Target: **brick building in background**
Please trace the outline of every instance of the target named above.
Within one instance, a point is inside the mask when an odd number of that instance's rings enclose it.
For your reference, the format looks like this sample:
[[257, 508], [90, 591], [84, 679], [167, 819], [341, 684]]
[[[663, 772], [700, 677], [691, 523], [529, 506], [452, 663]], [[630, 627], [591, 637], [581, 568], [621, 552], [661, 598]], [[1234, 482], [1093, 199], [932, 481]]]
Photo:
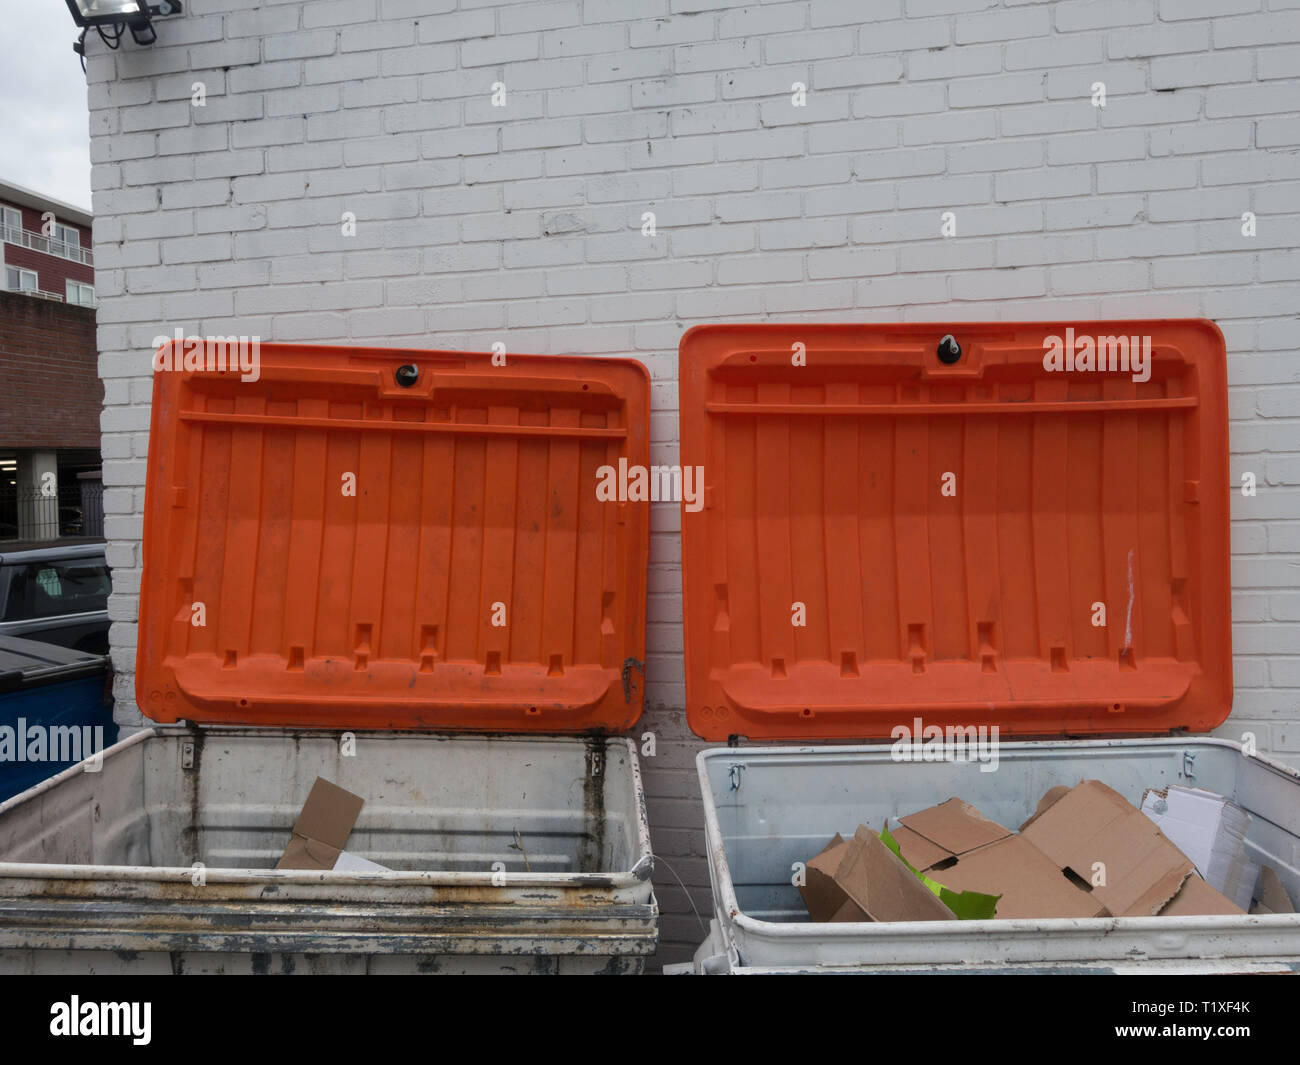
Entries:
[[102, 529], [99, 438], [103, 388], [98, 376], [90, 213], [15, 185], [0, 182], [0, 264], [4, 283], [0, 290], [0, 540], [43, 540], [65, 535], [101, 535]]
[[[1236, 701], [1223, 735], [1254, 733], [1263, 752], [1300, 762], [1300, 419], [1296, 316], [1300, 293], [1300, 126], [1295, 117], [1300, 10], [1277, 0], [1016, 0], [775, 0], [557, 0], [550, 2], [423, 0], [224, 0], [159, 24], [157, 45], [112, 52], [87, 39], [104, 412], [113, 655], [119, 720], [137, 724], [133, 686], [152, 337], [172, 333], [417, 347], [636, 355], [654, 375], [653, 462], [677, 461], [677, 340], [702, 320], [933, 321], [1208, 316], [1228, 337], [1233, 475], [1257, 474], [1256, 496], [1232, 495]], [[710, 902], [693, 740], [685, 728], [677, 506], [658, 503], [653, 510], [646, 720], [659, 739], [657, 757], [643, 759], [663, 916], [661, 960], [684, 960], [705, 934], [669, 866], [704, 913]], [[191, 106], [194, 82], [206, 86], [205, 106]], [[344, 212], [356, 215], [355, 236], [341, 234]]]

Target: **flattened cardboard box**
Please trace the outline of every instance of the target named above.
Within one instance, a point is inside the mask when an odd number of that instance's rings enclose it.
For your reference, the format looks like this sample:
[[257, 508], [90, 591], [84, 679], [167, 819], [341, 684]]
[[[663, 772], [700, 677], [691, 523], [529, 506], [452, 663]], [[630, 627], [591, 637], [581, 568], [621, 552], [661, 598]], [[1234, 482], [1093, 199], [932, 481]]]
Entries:
[[[344, 853], [344, 847], [364, 804], [363, 799], [318, 776], [293, 828], [293, 833], [276, 869], [334, 870]], [[345, 860], [345, 867], [352, 871], [358, 868]]]
[[821, 852], [807, 863], [804, 884], [799, 889], [812, 920], [822, 922], [956, 920], [955, 916], [866, 825], [860, 825], [852, 839], [847, 841], [837, 834]]
[[900, 828], [890, 830], [905, 859], [919, 871], [954, 891], [971, 891], [1000, 896], [995, 916], [999, 918], [1085, 917], [1105, 916], [1104, 906], [1084, 887], [1075, 883], [1032, 843], [982, 814], [976, 807], [956, 797], [941, 804], [901, 818]]
[[1190, 860], [1147, 817], [1115, 791], [1099, 781], [1087, 780], [1072, 788], [1054, 787], [1043, 797], [1035, 814], [1021, 826], [1021, 835], [1050, 858], [1062, 870], [1073, 874], [1083, 884], [1091, 886], [1093, 896], [1114, 916], [1134, 916], [1210, 914], [1239, 914], [1244, 912], [1201, 878]]
[[1241, 914], [1245, 912], [1233, 902], [1214, 888], [1194, 871], [1183, 884], [1179, 891], [1171, 901], [1158, 911], [1161, 916], [1197, 916], [1223, 914]]

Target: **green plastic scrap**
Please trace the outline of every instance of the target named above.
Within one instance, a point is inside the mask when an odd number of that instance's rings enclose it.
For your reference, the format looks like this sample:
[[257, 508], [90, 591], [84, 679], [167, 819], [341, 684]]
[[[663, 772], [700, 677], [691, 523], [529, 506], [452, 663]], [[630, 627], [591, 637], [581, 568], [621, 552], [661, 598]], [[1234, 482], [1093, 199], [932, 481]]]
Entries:
[[959, 919], [966, 920], [992, 919], [995, 915], [996, 905], [1002, 896], [984, 894], [972, 891], [953, 891], [915, 869], [902, 855], [899, 845], [890, 833], [887, 824], [880, 833], [881, 840], [926, 887], [936, 895]]

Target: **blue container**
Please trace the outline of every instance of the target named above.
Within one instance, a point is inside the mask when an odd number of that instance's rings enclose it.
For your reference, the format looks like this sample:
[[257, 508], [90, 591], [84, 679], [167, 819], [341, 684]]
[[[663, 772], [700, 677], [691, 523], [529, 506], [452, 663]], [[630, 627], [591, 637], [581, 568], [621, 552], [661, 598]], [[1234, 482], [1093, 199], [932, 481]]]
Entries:
[[14, 637], [0, 637], [0, 802], [5, 800], [114, 743], [119, 731], [112, 718], [112, 703], [108, 687], [109, 662], [106, 657]]

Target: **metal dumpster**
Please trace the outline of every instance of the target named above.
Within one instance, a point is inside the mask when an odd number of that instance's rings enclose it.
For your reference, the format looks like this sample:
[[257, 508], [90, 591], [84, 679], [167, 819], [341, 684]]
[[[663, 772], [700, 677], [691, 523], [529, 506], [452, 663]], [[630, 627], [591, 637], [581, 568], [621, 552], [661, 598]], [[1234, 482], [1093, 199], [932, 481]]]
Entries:
[[[1023, 822], [1049, 787], [1097, 778], [1137, 803], [1144, 788], [1187, 781], [1231, 797], [1253, 815], [1248, 855], [1275, 868], [1292, 895], [1300, 899], [1300, 776], [1237, 745], [1188, 735], [1220, 726], [1231, 709], [1226, 359], [1218, 327], [1199, 321], [705, 326], [687, 332], [679, 350], [682, 463], [705, 468], [706, 507], [682, 513], [687, 716], [697, 734], [733, 745], [699, 755], [715, 915], [695, 969], [708, 972], [1300, 967], [1298, 915], [810, 924], [795, 885], [795, 871], [833, 837], [959, 796], [1004, 825]], [[982, 731], [1000, 753], [995, 772], [972, 760], [926, 760], [921, 739]], [[747, 747], [746, 739], [801, 742], [796, 748]]]
[[16, 637], [0, 636], [0, 801], [21, 792], [49, 776], [99, 752], [116, 741], [118, 730], [112, 719], [111, 697], [108, 693], [109, 663], [107, 657]]
[[[0, 806], [0, 972], [342, 972], [636, 972], [655, 944], [657, 919], [650, 881], [651, 857], [636, 757], [628, 739], [430, 735], [387, 731], [355, 733], [356, 755], [344, 755], [338, 732], [202, 727], [145, 729], [109, 749], [97, 774], [75, 767]], [[367, 799], [347, 849], [392, 870], [370, 873], [292, 872], [274, 869], [305, 796], [318, 774]]]
[[1000, 746], [998, 772], [983, 773], [975, 762], [898, 762], [881, 746], [711, 749], [698, 755], [714, 906], [709, 939], [696, 955], [696, 971], [726, 973], [848, 971], [900, 972], [1057, 971], [1300, 971], [1300, 915], [1174, 917], [811, 924], [792, 878], [796, 862], [807, 862], [836, 831], [850, 835], [860, 822], [874, 827], [958, 795], [1000, 824], [1022, 824], [1048, 787], [1099, 778], [1137, 805], [1145, 788], [1177, 783], [1209, 788], [1242, 805], [1253, 817], [1246, 854], [1275, 868], [1292, 898], [1300, 899], [1300, 774], [1222, 739], [1188, 738], [1005, 743]]
[[[114, 746], [97, 773], [75, 767], [0, 806], [0, 969], [11, 971], [333, 972], [638, 971], [658, 940], [650, 846], [637, 758], [630, 741], [617, 735], [641, 714], [648, 508], [597, 495], [600, 468], [648, 461], [649, 375], [634, 360], [554, 357], [262, 345], [256, 365], [214, 364], [200, 340], [196, 352], [171, 343], [156, 355], [137, 672], [137, 703], [157, 725]], [[385, 868], [371, 872], [274, 870], [311, 785], [320, 775], [366, 800], [346, 849]]]

